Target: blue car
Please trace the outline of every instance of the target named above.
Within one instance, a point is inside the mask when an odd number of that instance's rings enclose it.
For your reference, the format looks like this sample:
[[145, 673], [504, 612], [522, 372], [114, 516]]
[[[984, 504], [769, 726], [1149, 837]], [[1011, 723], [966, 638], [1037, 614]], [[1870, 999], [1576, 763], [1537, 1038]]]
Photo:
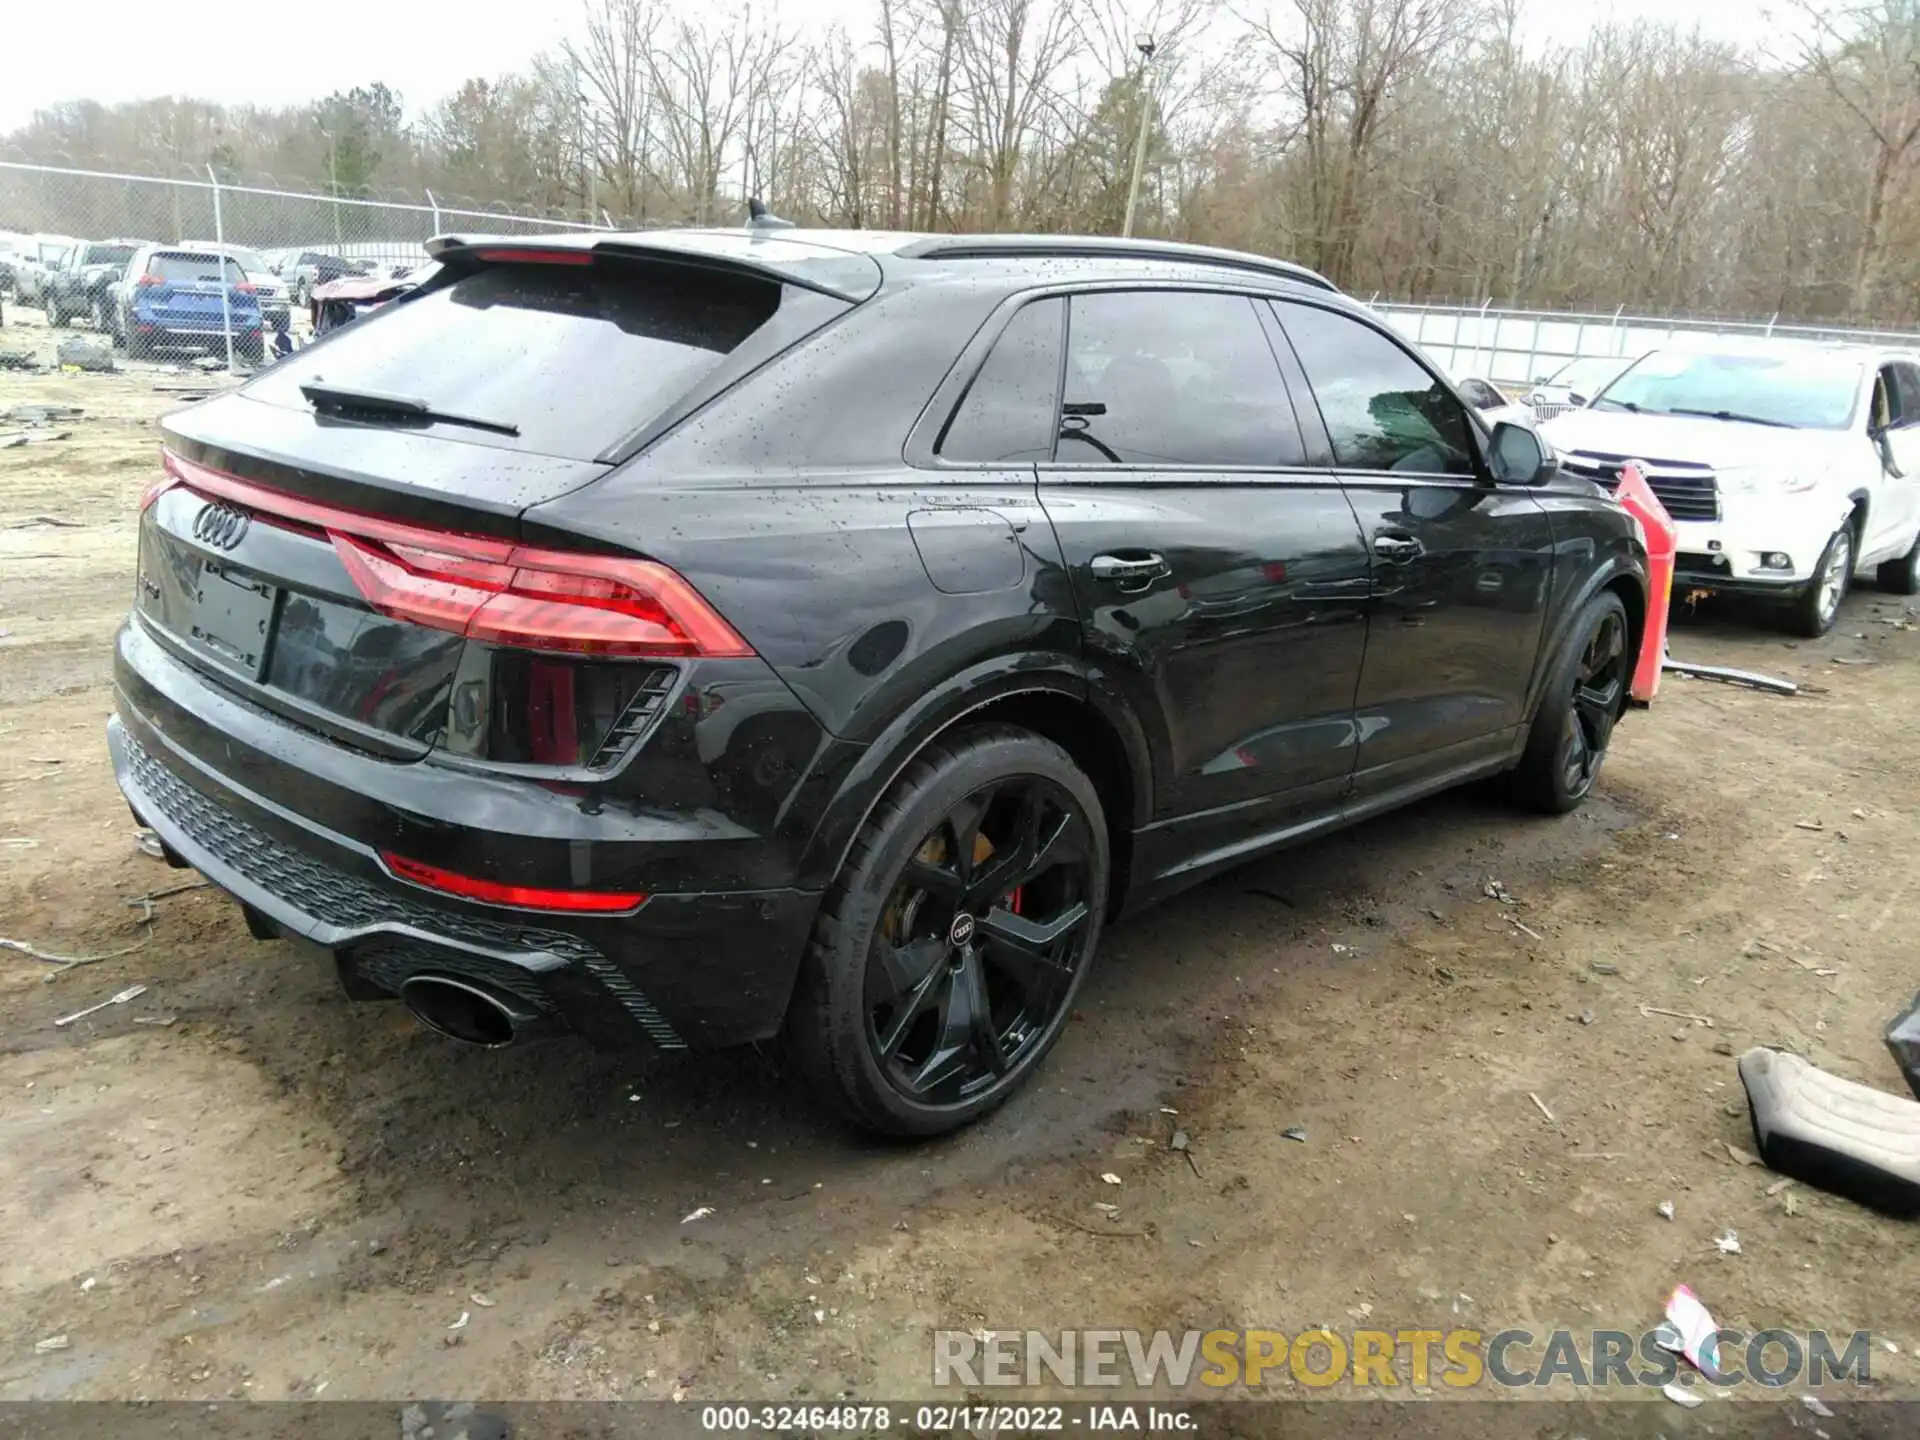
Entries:
[[115, 340], [134, 358], [147, 358], [164, 349], [191, 348], [224, 355], [227, 330], [231, 327], [234, 355], [255, 364], [264, 357], [263, 318], [257, 293], [235, 260], [188, 247], [149, 245], [134, 253], [114, 297]]

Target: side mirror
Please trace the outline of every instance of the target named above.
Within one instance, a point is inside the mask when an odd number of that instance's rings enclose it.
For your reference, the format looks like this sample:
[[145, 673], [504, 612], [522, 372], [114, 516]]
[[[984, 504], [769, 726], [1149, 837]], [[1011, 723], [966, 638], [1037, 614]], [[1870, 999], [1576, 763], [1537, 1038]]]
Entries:
[[1558, 463], [1535, 432], [1528, 427], [1509, 422], [1499, 422], [1493, 429], [1490, 446], [1490, 468], [1494, 479], [1502, 484], [1533, 485], [1545, 483], [1557, 473]]

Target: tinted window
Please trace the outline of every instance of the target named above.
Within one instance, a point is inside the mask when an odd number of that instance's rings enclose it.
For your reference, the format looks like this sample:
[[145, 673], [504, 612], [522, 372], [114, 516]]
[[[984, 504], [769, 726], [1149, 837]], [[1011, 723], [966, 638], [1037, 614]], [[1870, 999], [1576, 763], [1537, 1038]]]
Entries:
[[462, 428], [460, 440], [581, 459], [593, 458], [646, 423], [684, 393], [771, 317], [780, 301], [777, 284], [667, 268], [604, 261], [593, 265], [495, 265], [375, 311], [273, 369], [246, 389], [254, 399], [306, 409], [299, 387], [322, 376], [329, 385], [405, 395], [440, 410], [516, 426], [518, 437]]
[[[189, 284], [203, 282], [219, 282], [222, 263], [219, 257], [208, 254], [172, 252], [152, 255], [146, 264], [146, 272], [172, 284]], [[230, 258], [224, 262], [226, 278], [229, 284], [243, 283], [246, 277]]]
[[1894, 364], [1893, 369], [1895, 377], [1897, 424], [1910, 425], [1920, 420], [1920, 367], [1911, 362], [1901, 361]]
[[1304, 453], [1290, 400], [1252, 302], [1245, 297], [1174, 292], [1128, 292], [1074, 296], [1071, 303], [1066, 381], [1057, 461], [1078, 464], [1277, 466], [1304, 464]]
[[1051, 459], [1057, 418], [1062, 301], [1054, 298], [1021, 307], [1003, 331], [936, 446], [936, 453], [949, 460], [995, 463], [1030, 463]]
[[135, 247], [126, 245], [96, 245], [88, 246], [82, 264], [87, 265], [110, 264], [124, 266], [132, 257], [135, 252]]
[[1474, 470], [1467, 412], [1439, 381], [1390, 338], [1353, 318], [1311, 306], [1283, 303], [1280, 308], [1285, 327], [1309, 380], [1331, 439], [1337, 464], [1354, 469], [1418, 473], [1472, 475]]

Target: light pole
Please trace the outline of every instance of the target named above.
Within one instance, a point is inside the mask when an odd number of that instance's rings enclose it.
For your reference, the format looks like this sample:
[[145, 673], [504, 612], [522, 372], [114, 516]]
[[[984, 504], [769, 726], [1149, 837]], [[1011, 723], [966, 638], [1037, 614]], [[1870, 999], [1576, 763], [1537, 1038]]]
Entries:
[[1147, 86], [1148, 67], [1156, 48], [1154, 38], [1147, 33], [1136, 36], [1136, 48], [1141, 56], [1137, 87], [1137, 98], [1140, 109], [1140, 121], [1137, 135], [1122, 234], [1129, 237], [1133, 232], [1138, 195], [1142, 177], [1151, 111]]
[[328, 155], [330, 186], [332, 197], [332, 209], [337, 251], [342, 250], [343, 242], [337, 173], [337, 137], [334, 132], [322, 127], [319, 133], [328, 141]]

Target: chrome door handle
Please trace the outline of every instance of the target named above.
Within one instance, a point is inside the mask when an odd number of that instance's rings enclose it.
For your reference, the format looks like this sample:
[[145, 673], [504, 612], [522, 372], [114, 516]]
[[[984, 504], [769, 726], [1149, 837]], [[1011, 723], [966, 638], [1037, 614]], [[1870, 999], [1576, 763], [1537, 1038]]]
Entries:
[[1406, 563], [1424, 553], [1424, 546], [1416, 539], [1404, 536], [1382, 534], [1375, 537], [1373, 543], [1374, 553], [1384, 559], [1397, 563]]
[[1091, 559], [1089, 570], [1094, 579], [1119, 585], [1123, 588], [1138, 588], [1170, 574], [1172, 569], [1162, 556], [1155, 552], [1136, 558], [1128, 558], [1107, 554], [1096, 555]]

